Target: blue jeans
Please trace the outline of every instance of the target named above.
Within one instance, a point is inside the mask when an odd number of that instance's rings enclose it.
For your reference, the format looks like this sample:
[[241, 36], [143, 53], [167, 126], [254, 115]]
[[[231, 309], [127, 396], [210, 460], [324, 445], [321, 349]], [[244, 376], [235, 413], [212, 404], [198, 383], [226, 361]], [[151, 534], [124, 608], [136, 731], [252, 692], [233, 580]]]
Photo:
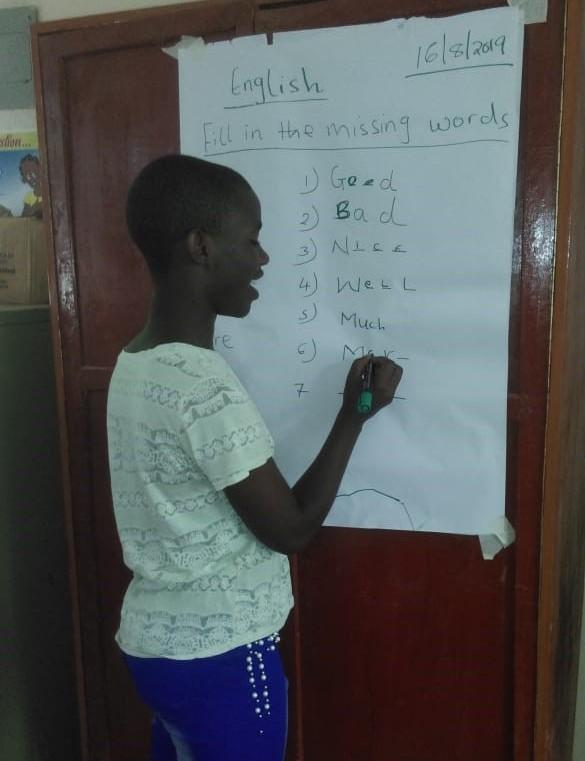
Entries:
[[154, 712], [152, 731], [152, 761], [283, 761], [287, 730], [287, 683], [277, 645], [278, 634], [229, 651], [217, 656], [187, 660], [176, 660], [161, 658], [141, 658], [123, 654], [139, 694]]

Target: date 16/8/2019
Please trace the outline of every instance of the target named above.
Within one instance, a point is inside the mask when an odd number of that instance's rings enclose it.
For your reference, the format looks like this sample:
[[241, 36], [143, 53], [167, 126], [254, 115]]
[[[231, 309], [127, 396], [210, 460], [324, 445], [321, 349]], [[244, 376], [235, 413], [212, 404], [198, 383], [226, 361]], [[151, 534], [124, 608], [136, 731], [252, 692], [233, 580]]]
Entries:
[[416, 71], [418, 71], [428, 66], [448, 66], [459, 67], [467, 64], [488, 65], [495, 63], [502, 63], [501, 59], [506, 55], [507, 38], [505, 34], [486, 39], [473, 39], [471, 30], [468, 30], [464, 39], [456, 41], [448, 39], [445, 33], [441, 38], [433, 41], [427, 45], [419, 45], [417, 51]]

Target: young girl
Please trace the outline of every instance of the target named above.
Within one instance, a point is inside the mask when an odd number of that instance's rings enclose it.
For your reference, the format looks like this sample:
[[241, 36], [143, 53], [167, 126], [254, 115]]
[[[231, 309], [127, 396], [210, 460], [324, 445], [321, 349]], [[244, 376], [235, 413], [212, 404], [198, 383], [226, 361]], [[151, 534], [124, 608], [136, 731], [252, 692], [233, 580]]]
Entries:
[[392, 401], [402, 370], [388, 358], [373, 358], [373, 401], [370, 413], [357, 412], [357, 403], [368, 358], [356, 360], [349, 370], [341, 407], [319, 454], [299, 481], [290, 489], [273, 460], [273, 440], [250, 397], [224, 359], [212, 349], [216, 315], [246, 316], [259, 293], [252, 283], [261, 277], [270, 259], [259, 242], [261, 204], [246, 180], [232, 169], [179, 154], [160, 158], [145, 168], [130, 187], [127, 208], [128, 229], [152, 272], [153, 294], [148, 322], [117, 359], [108, 395], [108, 438], [113, 505], [125, 561], [134, 576], [125, 595], [117, 639], [141, 697], [154, 710], [152, 761], [282, 761], [286, 747], [287, 685], [277, 646], [279, 633], [293, 604], [287, 555], [302, 550], [318, 530], [328, 513], [364, 422]]

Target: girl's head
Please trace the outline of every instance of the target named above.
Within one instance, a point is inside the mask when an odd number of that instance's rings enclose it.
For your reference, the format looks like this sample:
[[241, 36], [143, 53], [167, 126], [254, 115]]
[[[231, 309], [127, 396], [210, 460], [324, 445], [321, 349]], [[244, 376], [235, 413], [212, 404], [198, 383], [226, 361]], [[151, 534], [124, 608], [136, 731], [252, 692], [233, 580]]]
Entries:
[[133, 240], [144, 256], [153, 275], [164, 275], [170, 269], [174, 247], [195, 229], [214, 235], [221, 231], [227, 214], [235, 206], [242, 191], [251, 191], [249, 184], [239, 173], [227, 167], [186, 155], [168, 155], [155, 160], [144, 168], [133, 182], [128, 193], [126, 214], [128, 229]]
[[130, 235], [143, 254], [155, 281], [160, 284], [172, 278], [182, 283], [183, 290], [202, 303], [208, 304], [211, 313], [241, 317], [246, 315], [258, 294], [252, 283], [261, 277], [268, 258], [259, 241], [261, 210], [259, 200], [246, 180], [235, 171], [227, 167], [185, 155], [171, 155], [156, 160], [144, 168], [130, 187], [127, 204], [127, 221]]

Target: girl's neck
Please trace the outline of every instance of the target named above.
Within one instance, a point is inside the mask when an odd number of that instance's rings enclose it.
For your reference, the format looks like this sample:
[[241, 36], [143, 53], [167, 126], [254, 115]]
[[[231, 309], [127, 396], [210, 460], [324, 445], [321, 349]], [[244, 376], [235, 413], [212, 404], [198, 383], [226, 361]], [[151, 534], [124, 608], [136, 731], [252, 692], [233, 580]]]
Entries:
[[194, 297], [192, 289], [182, 287], [181, 283], [165, 282], [156, 286], [154, 292], [147, 321], [143, 329], [127, 347], [130, 352], [157, 346], [164, 343], [181, 342], [213, 350], [214, 331], [216, 315], [209, 307], [205, 300]]

